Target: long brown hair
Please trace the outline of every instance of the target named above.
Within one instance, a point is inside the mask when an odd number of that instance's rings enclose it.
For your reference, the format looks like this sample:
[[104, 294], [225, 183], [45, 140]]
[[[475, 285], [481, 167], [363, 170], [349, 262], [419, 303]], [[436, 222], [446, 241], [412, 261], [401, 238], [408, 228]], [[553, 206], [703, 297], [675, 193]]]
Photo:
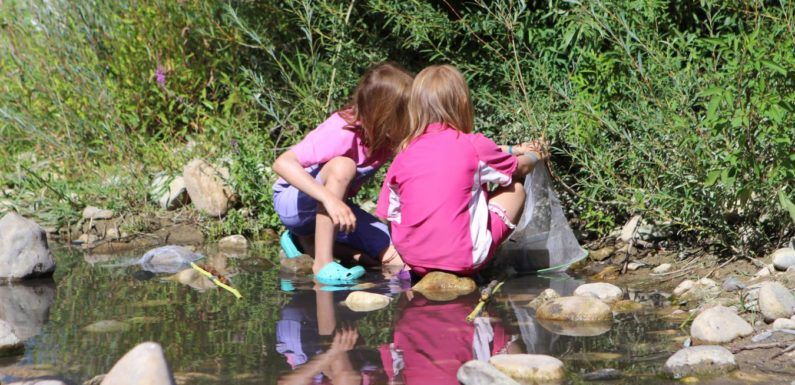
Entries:
[[399, 65], [391, 62], [383, 62], [369, 68], [360, 80], [352, 96], [349, 104], [338, 111], [341, 117], [347, 121], [351, 130], [357, 130], [362, 134], [363, 142], [368, 149], [370, 155], [385, 153], [393, 154], [408, 132], [408, 121], [407, 106], [411, 85], [413, 80], [411, 75]]
[[474, 121], [473, 110], [469, 89], [463, 76], [455, 67], [448, 65], [435, 65], [427, 67], [417, 74], [412, 85], [408, 104], [409, 120], [409, 133], [400, 145], [400, 149], [404, 148], [415, 138], [422, 135], [428, 125], [437, 122], [444, 123], [464, 133], [469, 133], [473, 131]]

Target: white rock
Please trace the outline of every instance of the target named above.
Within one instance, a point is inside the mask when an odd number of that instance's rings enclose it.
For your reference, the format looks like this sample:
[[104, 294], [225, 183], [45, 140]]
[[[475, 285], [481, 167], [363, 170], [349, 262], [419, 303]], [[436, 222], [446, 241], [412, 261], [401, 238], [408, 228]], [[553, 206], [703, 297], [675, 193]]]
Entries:
[[691, 326], [691, 336], [696, 344], [719, 344], [729, 342], [737, 338], [752, 334], [754, 330], [752, 326], [730, 309], [722, 306], [715, 306], [700, 313], [694, 320]]
[[491, 365], [485, 362], [476, 360], [472, 360], [467, 362], [458, 369], [457, 374], [457, 378], [460, 383], [464, 385], [518, 385], [520, 384]]
[[12, 325], [7, 322], [3, 320], [0, 320], [0, 356], [4, 352], [12, 351], [21, 348], [23, 345], [21, 340], [16, 334], [13, 329]]
[[391, 301], [391, 298], [384, 295], [362, 291], [354, 291], [349, 294], [345, 301], [346, 306], [350, 309], [357, 312], [364, 312], [377, 310], [388, 306]]
[[489, 358], [489, 363], [513, 379], [521, 383], [548, 382], [563, 380], [565, 374], [563, 362], [551, 356], [532, 354], [499, 354]]
[[717, 282], [709, 278], [701, 278], [696, 282], [700, 285], [706, 288], [713, 288], [718, 286]]
[[50, 253], [45, 232], [38, 224], [11, 211], [0, 219], [0, 278], [7, 278], [13, 280], [17, 280], [53, 272], [55, 268], [55, 263]]
[[248, 246], [248, 242], [244, 236], [240, 235], [233, 235], [225, 237], [218, 241], [218, 245], [219, 249], [230, 250], [245, 250]]
[[677, 296], [680, 296], [691, 290], [695, 286], [696, 282], [688, 279], [683, 281], [673, 290], [673, 294]]
[[591, 283], [582, 285], [576, 288], [573, 294], [577, 296], [588, 296], [596, 298], [608, 304], [615, 302], [623, 298], [623, 291], [618, 287], [608, 283], [599, 282], [595, 283]]
[[693, 375], [719, 373], [728, 372], [738, 368], [733, 354], [727, 349], [721, 346], [696, 346], [682, 349], [678, 351], [667, 360], [664, 366], [664, 371], [675, 378], [681, 378]]
[[536, 318], [555, 321], [579, 321], [583, 322], [604, 321], [608, 321], [612, 320], [612, 311], [609, 305], [593, 297], [573, 296], [552, 299], [542, 304], [536, 311]]
[[773, 252], [771, 257], [773, 266], [777, 270], [782, 271], [786, 271], [790, 267], [795, 266], [795, 249], [788, 247], [784, 248], [781, 248]]
[[623, 227], [621, 231], [620, 239], [625, 242], [629, 242], [634, 236], [634, 233], [641, 219], [641, 215], [634, 215]]
[[791, 329], [795, 330], [795, 320], [787, 318], [779, 318], [774, 321], [772, 325], [772, 329], [775, 330], [787, 329]]
[[190, 202], [190, 200], [183, 176], [171, 177], [165, 173], [161, 173], [154, 178], [150, 190], [150, 194], [160, 207], [167, 210], [173, 210], [183, 206]]
[[769, 264], [759, 270], [755, 275], [757, 277], [766, 277], [771, 275], [775, 270], [774, 266], [771, 264]]
[[106, 375], [100, 385], [136, 385], [140, 384], [155, 385], [174, 385], [175, 383], [160, 345], [153, 342], [146, 342], [136, 346], [121, 358]]
[[83, 210], [82, 217], [85, 219], [95, 219], [93, 220], [102, 219], [109, 219], [113, 218], [113, 211], [105, 209], [101, 209], [93, 206], [88, 206]]
[[185, 166], [183, 170], [184, 182], [191, 200], [197, 209], [211, 216], [221, 216], [226, 214], [232, 203], [234, 194], [231, 189], [227, 184], [229, 177], [229, 170], [223, 167], [215, 167], [200, 159], [194, 159]]
[[645, 264], [641, 262], [631, 262], [627, 264], [627, 269], [631, 271], [634, 271], [640, 268], [641, 267], [645, 266]]
[[795, 314], [795, 298], [789, 290], [778, 282], [765, 282], [759, 290], [758, 299], [759, 309], [767, 322], [771, 322], [779, 318], [787, 318]]
[[672, 266], [670, 263], [664, 263], [652, 269], [652, 272], [656, 274], [662, 274], [667, 272], [671, 270]]

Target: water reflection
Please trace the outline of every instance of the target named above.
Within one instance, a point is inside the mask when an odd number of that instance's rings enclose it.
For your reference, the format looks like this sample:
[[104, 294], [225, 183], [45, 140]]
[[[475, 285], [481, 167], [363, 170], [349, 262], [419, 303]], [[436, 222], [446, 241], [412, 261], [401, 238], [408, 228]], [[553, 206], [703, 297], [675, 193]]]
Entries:
[[12, 325], [18, 337], [24, 341], [39, 334], [48, 318], [49, 310], [55, 299], [55, 283], [50, 279], [41, 279], [22, 283], [0, 285], [0, 318]]

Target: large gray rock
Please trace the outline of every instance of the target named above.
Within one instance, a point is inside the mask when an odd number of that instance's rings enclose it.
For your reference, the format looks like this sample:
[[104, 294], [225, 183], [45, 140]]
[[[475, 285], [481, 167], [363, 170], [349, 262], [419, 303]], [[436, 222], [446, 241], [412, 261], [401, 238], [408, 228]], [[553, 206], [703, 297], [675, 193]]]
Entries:
[[152, 342], [146, 342], [136, 346], [121, 358], [112, 368], [102, 380], [101, 385], [138, 385], [142, 384], [151, 385], [174, 385], [175, 381], [166, 361], [162, 348], [159, 344]]
[[721, 346], [696, 346], [682, 349], [678, 351], [667, 360], [664, 366], [664, 371], [675, 378], [681, 378], [693, 375], [723, 373], [736, 369], [737, 365], [733, 354], [727, 349]]
[[555, 321], [580, 321], [584, 322], [603, 321], [612, 321], [612, 311], [609, 305], [593, 297], [573, 296], [552, 299], [539, 306], [536, 312], [536, 317], [539, 319]]
[[618, 301], [623, 298], [623, 291], [618, 287], [608, 283], [599, 282], [595, 283], [591, 283], [582, 285], [576, 288], [573, 294], [577, 296], [588, 296], [596, 298], [608, 304]]
[[781, 284], [777, 282], [764, 282], [759, 290], [758, 299], [759, 309], [767, 322], [771, 322], [779, 318], [787, 318], [795, 314], [795, 298], [789, 290]]
[[23, 341], [39, 334], [48, 317], [50, 306], [54, 303], [55, 293], [55, 284], [50, 280], [43, 282], [31, 282], [20, 285], [0, 285], [0, 318], [10, 324], [18, 337]]
[[561, 381], [565, 375], [563, 362], [551, 356], [535, 354], [499, 354], [489, 358], [489, 363], [499, 370], [513, 379], [521, 383], [547, 383]]
[[721, 306], [717, 306], [705, 310], [698, 315], [694, 320], [691, 327], [691, 336], [694, 342], [698, 344], [717, 344], [726, 343], [738, 338], [752, 334], [754, 330], [752, 326], [738, 315], [731, 309]]
[[12, 326], [8, 323], [6, 321], [0, 320], [0, 357], [17, 351], [23, 347], [23, 343], [15, 333]]
[[33, 221], [23, 217], [16, 213], [12, 212], [5, 215], [0, 221], [0, 278], [18, 280], [46, 274], [53, 272], [55, 268], [55, 263], [49, 250], [45, 231]]
[[485, 362], [476, 360], [470, 360], [460, 367], [457, 373], [457, 378], [460, 383], [464, 385], [519, 385], [519, 383], [501, 372], [493, 366]]
[[174, 273], [184, 270], [192, 262], [204, 257], [182, 246], [170, 245], [156, 248], [149, 251], [142, 256], [138, 262], [144, 270], [159, 273]]
[[173, 210], [183, 206], [190, 202], [190, 198], [184, 180], [182, 176], [171, 177], [164, 173], [156, 176], [153, 180], [151, 185], [150, 194], [160, 207], [167, 210]]
[[790, 267], [795, 266], [795, 249], [789, 247], [785, 247], [777, 250], [773, 252], [771, 257], [773, 266], [777, 270], [782, 271], [786, 271]]
[[234, 195], [227, 183], [229, 179], [229, 170], [223, 167], [216, 167], [200, 159], [194, 159], [185, 166], [183, 170], [183, 176], [186, 187], [191, 200], [198, 210], [212, 216], [221, 216], [225, 215], [231, 206], [234, 200]]

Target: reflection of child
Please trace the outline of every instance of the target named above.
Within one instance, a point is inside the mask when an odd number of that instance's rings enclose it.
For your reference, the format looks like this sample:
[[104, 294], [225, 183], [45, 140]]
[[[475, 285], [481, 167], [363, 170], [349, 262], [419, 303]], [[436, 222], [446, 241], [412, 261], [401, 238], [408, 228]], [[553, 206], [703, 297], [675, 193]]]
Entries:
[[298, 254], [295, 240], [315, 257], [313, 271], [317, 280], [329, 284], [349, 282], [364, 274], [363, 268], [358, 266], [348, 269], [333, 261], [333, 257], [358, 255], [360, 260], [367, 259], [379, 262], [393, 255], [387, 253], [390, 242], [387, 228], [373, 216], [346, 200], [355, 194], [359, 186], [374, 173], [393, 153], [400, 140], [404, 138], [407, 126], [405, 108], [412, 77], [395, 64], [385, 63], [373, 67], [363, 76], [348, 106], [335, 113], [292, 148], [280, 156], [273, 164], [273, 170], [282, 177], [274, 186], [274, 208], [288, 231], [282, 238], [283, 247], [290, 258]]
[[[547, 157], [538, 143], [501, 148], [483, 135], [473, 133], [473, 117], [468, 88], [462, 75], [452, 66], [430, 66], [415, 76], [409, 100], [410, 133], [388, 171], [379, 197], [377, 215], [390, 221], [393, 244], [403, 259], [416, 273], [424, 274], [431, 270], [441, 270], [468, 275], [474, 274], [492, 257], [497, 247], [508, 238], [523, 209], [525, 198], [522, 181], [538, 161]], [[501, 186], [489, 194], [485, 187], [489, 182]]]
[[472, 359], [487, 360], [494, 354], [506, 352], [509, 347], [511, 340], [502, 326], [486, 317], [479, 317], [472, 323], [466, 323], [466, 317], [473, 309], [478, 297], [473, 295], [448, 302], [432, 302], [420, 297], [413, 298], [410, 302], [403, 300], [405, 307], [395, 327], [393, 343], [381, 347], [381, 359], [391, 383], [422, 384], [458, 384], [456, 377], [457, 371], [461, 365]]

